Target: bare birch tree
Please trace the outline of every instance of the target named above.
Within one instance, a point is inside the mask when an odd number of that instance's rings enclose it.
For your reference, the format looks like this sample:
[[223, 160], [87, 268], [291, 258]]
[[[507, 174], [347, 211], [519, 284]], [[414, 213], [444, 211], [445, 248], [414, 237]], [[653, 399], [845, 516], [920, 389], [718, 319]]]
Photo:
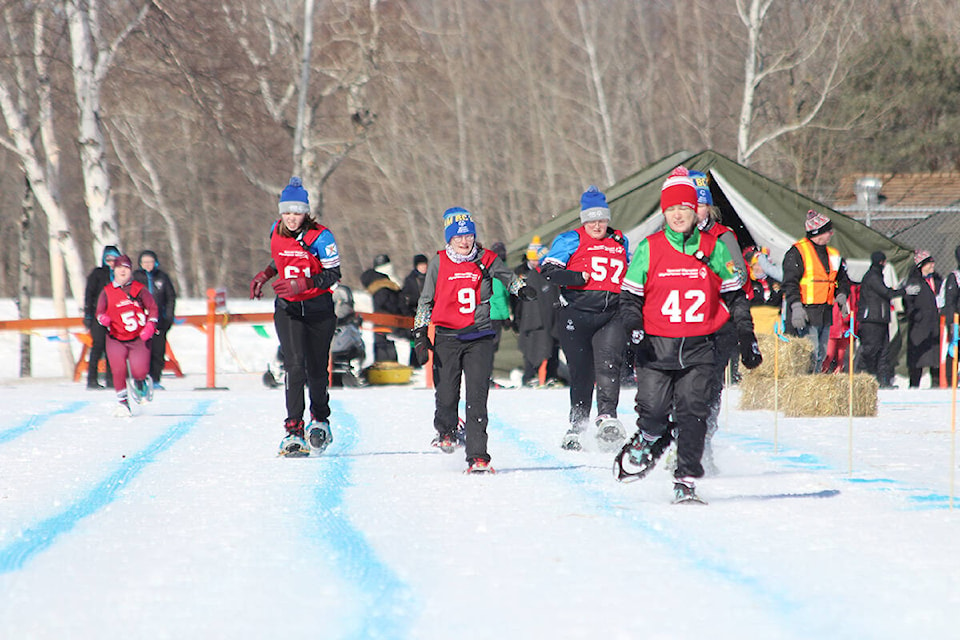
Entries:
[[115, 201], [112, 192], [106, 145], [101, 118], [102, 103], [101, 98], [103, 84], [121, 46], [134, 29], [140, 25], [153, 5], [153, 0], [140, 0], [130, 3], [130, 16], [126, 19], [114, 3], [108, 3], [108, 10], [112, 10], [111, 17], [118, 20], [119, 26], [114, 34], [105, 34], [103, 20], [105, 16], [99, 0], [62, 0], [70, 38], [75, 101], [78, 113], [78, 135], [77, 139], [84, 185], [84, 199], [87, 207], [95, 257], [104, 245], [120, 244]]

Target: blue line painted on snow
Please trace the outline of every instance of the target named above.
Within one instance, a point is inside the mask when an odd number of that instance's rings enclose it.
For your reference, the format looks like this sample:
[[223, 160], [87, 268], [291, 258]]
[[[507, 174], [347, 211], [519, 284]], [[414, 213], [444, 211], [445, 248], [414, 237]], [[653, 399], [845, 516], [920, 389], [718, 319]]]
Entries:
[[[577, 468], [567, 468], [560, 477], [566, 481], [577, 486], [590, 495], [591, 502], [601, 511], [614, 518], [629, 517], [629, 521], [651, 539], [675, 552], [677, 557], [689, 562], [697, 568], [717, 575], [723, 579], [751, 591], [757, 599], [770, 602], [779, 614], [785, 616], [793, 614], [797, 608], [797, 604], [777, 587], [764, 583], [738, 568], [716, 560], [704, 557], [682, 537], [673, 536], [660, 525], [635, 512], [626, 513], [614, 504], [610, 496], [597, 487], [595, 480]], [[546, 452], [535, 442], [524, 436], [520, 431], [498, 419], [491, 419], [491, 425], [496, 432], [506, 436], [521, 449], [525, 457], [539, 464], [554, 466], [562, 465], [562, 460]]]
[[22, 569], [27, 562], [53, 545], [60, 537], [69, 532], [83, 519], [94, 514], [115, 500], [121, 488], [125, 486], [153, 461], [157, 455], [168, 449], [190, 431], [204, 414], [213, 401], [208, 400], [199, 403], [194, 411], [197, 415], [174, 425], [144, 449], [125, 459], [120, 468], [63, 511], [42, 521], [23, 531], [16, 540], [0, 548], [0, 574], [8, 573]]
[[10, 441], [28, 432], [37, 428], [55, 416], [76, 412], [89, 404], [89, 402], [83, 401], [77, 401], [69, 404], [62, 408], [44, 413], [31, 416], [21, 424], [15, 427], [0, 431], [0, 444]]
[[[838, 477], [843, 481], [854, 484], [873, 485], [873, 490], [890, 492], [895, 491], [906, 493], [907, 500], [911, 503], [910, 510], [950, 509], [950, 499], [948, 495], [931, 492], [926, 488], [914, 486], [892, 478], [878, 477], [873, 478], [853, 477]], [[770, 458], [785, 464], [785, 466], [812, 471], [829, 471], [840, 475], [840, 470], [811, 453], [791, 454], [783, 453], [773, 454], [773, 442], [761, 438], [722, 430], [716, 435], [718, 439], [744, 443], [755, 450], [767, 451]], [[783, 451], [782, 445], [779, 449]]]
[[350, 483], [354, 457], [344, 454], [355, 448], [359, 440], [359, 430], [355, 418], [346, 412], [339, 402], [332, 404], [334, 419], [332, 426], [334, 441], [327, 453], [321, 460], [321, 470], [313, 510], [319, 538], [331, 548], [333, 561], [339, 565], [344, 576], [355, 584], [361, 601], [359, 627], [349, 637], [392, 640], [406, 638], [416, 611], [420, 611], [414, 600], [410, 587], [395, 574], [392, 569], [381, 561], [362, 533], [353, 526], [349, 519], [343, 493]]

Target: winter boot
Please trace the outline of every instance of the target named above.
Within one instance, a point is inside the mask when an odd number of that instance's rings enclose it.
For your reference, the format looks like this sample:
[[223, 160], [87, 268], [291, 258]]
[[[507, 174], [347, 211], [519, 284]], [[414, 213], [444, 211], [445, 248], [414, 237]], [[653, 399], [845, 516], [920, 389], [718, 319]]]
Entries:
[[491, 474], [495, 473], [494, 467], [490, 466], [489, 461], [479, 458], [474, 458], [468, 461], [468, 467], [465, 471], [464, 474]]
[[305, 457], [310, 455], [310, 447], [304, 438], [304, 422], [300, 420], [290, 418], [285, 421], [284, 426], [287, 432], [287, 436], [281, 441], [278, 453], [278, 455], [288, 457]]
[[616, 418], [605, 414], [597, 417], [596, 422], [597, 431], [596, 436], [599, 449], [604, 452], [613, 452], [620, 448], [626, 438], [626, 433], [622, 423]]
[[694, 479], [686, 476], [681, 478], [675, 478], [674, 489], [674, 497], [673, 504], [700, 504], [704, 505], [708, 504], [696, 494]]
[[431, 443], [431, 446], [438, 448], [443, 452], [449, 454], [454, 452], [458, 445], [458, 440], [456, 434], [438, 434]]
[[321, 453], [332, 443], [333, 439], [329, 423], [325, 421], [319, 421], [312, 419], [305, 429], [305, 435], [308, 442], [314, 453]]

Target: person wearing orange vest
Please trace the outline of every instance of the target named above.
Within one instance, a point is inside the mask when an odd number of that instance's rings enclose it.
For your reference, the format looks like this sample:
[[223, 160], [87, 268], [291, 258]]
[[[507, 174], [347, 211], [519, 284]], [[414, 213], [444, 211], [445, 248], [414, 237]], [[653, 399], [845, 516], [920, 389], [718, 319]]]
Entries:
[[[280, 195], [278, 207], [280, 218], [273, 222], [270, 232], [271, 263], [253, 278], [250, 285], [250, 299], [261, 299], [263, 287], [270, 278], [280, 275], [272, 285], [276, 295], [274, 306], [274, 321], [285, 371], [286, 436], [281, 441], [278, 454], [287, 457], [302, 457], [323, 452], [333, 439], [329, 423], [330, 410], [328, 389], [330, 348], [337, 322], [332, 292], [338, 285], [341, 277], [339, 252], [332, 232], [312, 217], [307, 192], [299, 177], [292, 177]], [[305, 386], [310, 400], [310, 422], [304, 427]]]
[[794, 244], [784, 255], [782, 288], [788, 313], [788, 325], [795, 335], [808, 337], [813, 342], [812, 371], [819, 372], [826, 355], [830, 329], [833, 319], [833, 304], [839, 304], [844, 315], [849, 315], [848, 299], [850, 288], [845, 262], [835, 248], [827, 246], [834, 233], [831, 219], [816, 211], [809, 209], [805, 222], [805, 237]]

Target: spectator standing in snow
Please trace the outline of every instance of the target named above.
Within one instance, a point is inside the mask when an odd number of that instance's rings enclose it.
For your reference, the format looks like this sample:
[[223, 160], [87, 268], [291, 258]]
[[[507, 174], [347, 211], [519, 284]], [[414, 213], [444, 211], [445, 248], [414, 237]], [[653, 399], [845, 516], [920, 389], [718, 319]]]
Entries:
[[[280, 443], [279, 455], [300, 457], [323, 451], [332, 441], [328, 387], [330, 346], [337, 324], [332, 293], [341, 278], [339, 252], [332, 232], [311, 216], [308, 193], [299, 177], [293, 177], [280, 194], [278, 207], [280, 218], [272, 224], [270, 232], [271, 263], [254, 277], [250, 286], [250, 298], [261, 298], [263, 286], [274, 276], [281, 275], [272, 285], [276, 294], [274, 320], [285, 372], [286, 435]], [[305, 386], [309, 392], [311, 422], [304, 428]]]
[[[960, 244], [955, 249], [955, 257], [958, 269], [951, 272], [944, 278], [937, 299], [941, 314], [945, 320], [946, 339], [952, 341], [954, 334], [953, 326], [955, 318], [960, 311]], [[948, 374], [948, 384], [952, 384], [952, 372], [955, 365], [953, 359], [948, 353], [945, 363]]]
[[905, 283], [903, 300], [908, 326], [907, 362], [910, 388], [918, 388], [924, 367], [930, 369], [931, 387], [936, 388], [939, 384], [939, 366], [940, 338], [939, 313], [936, 294], [942, 286], [942, 279], [935, 270], [935, 263], [931, 254], [923, 249], [914, 254], [915, 265]]
[[[99, 297], [105, 286], [113, 281], [113, 269], [116, 258], [121, 254], [117, 246], [109, 245], [103, 249], [100, 266], [94, 268], [87, 276], [85, 290], [84, 313], [84, 326], [89, 330], [92, 342], [90, 347], [87, 374], [87, 389], [102, 389], [106, 387], [99, 382], [99, 360], [105, 356], [105, 350], [107, 329], [96, 320], [96, 310]], [[106, 380], [112, 380], [109, 359], [106, 360]]]
[[[375, 258], [374, 267], [365, 271], [361, 275], [361, 283], [371, 296], [373, 312], [392, 315], [405, 316], [407, 310], [402, 300], [400, 286], [388, 275], [383, 271], [389, 263], [389, 259], [384, 253]], [[399, 362], [396, 347], [389, 335], [400, 333], [396, 329], [386, 326], [374, 326], [374, 361], [379, 362]]]
[[531, 301], [517, 300], [515, 307], [515, 315], [518, 334], [518, 347], [522, 354], [524, 365], [521, 383], [525, 386], [537, 386], [539, 382], [539, 370], [542, 364], [546, 362], [545, 383], [555, 383], [558, 377], [559, 357], [559, 343], [556, 337], [556, 316], [559, 291], [557, 287], [546, 280], [540, 272], [541, 262], [549, 250], [541, 245], [539, 237], [535, 236], [527, 249], [524, 262], [517, 269], [518, 275], [524, 277], [527, 284], [538, 291], [538, 299]]
[[808, 337], [813, 344], [812, 361], [812, 372], [820, 372], [826, 355], [826, 349], [833, 320], [833, 305], [836, 300], [845, 315], [849, 314], [848, 301], [850, 286], [845, 263], [837, 250], [827, 245], [834, 233], [831, 219], [811, 209], [805, 219], [805, 237], [798, 241], [786, 252], [783, 262], [783, 291], [788, 312], [787, 325], [795, 335]]
[[560, 287], [560, 307], [557, 317], [557, 331], [569, 370], [570, 386], [569, 427], [560, 445], [567, 450], [581, 450], [580, 434], [588, 427], [595, 386], [597, 399], [596, 435], [601, 449], [615, 449], [625, 437], [625, 431], [617, 416], [622, 364], [625, 348], [619, 310], [619, 291], [628, 262], [628, 241], [621, 232], [610, 227], [611, 213], [604, 194], [592, 185], [581, 195], [580, 227], [560, 234], [555, 238], [547, 255], [541, 262], [541, 273], [546, 281]]
[[107, 331], [106, 351], [112, 374], [114, 388], [117, 394], [119, 415], [131, 415], [127, 387], [127, 376], [128, 364], [133, 383], [134, 399], [138, 402], [152, 399], [152, 390], [146, 379], [149, 374], [150, 357], [149, 342], [155, 334], [158, 321], [158, 313], [156, 303], [145, 286], [133, 280], [132, 261], [127, 255], [119, 255], [114, 262], [114, 279], [102, 289], [96, 305], [96, 320]]
[[[455, 206], [443, 212], [445, 247], [430, 260], [414, 323], [415, 350], [421, 364], [427, 363], [431, 349], [434, 354], [435, 411], [434, 424], [437, 434], [432, 444], [447, 453], [453, 453], [457, 444], [458, 408], [462, 378], [466, 383], [465, 444], [468, 473], [492, 472], [487, 444], [487, 403], [493, 360], [493, 341], [495, 334], [490, 317], [490, 299], [493, 291], [492, 279], [499, 279], [511, 292], [519, 293], [524, 283], [508, 269], [494, 252], [482, 248], [476, 241], [476, 226], [469, 211]], [[435, 337], [432, 343], [428, 335], [428, 325], [435, 325]], [[523, 295], [532, 294], [525, 289]]]
[[[411, 317], [415, 316], [417, 306], [424, 282], [429, 258], [422, 254], [418, 254], [413, 257], [413, 268], [405, 278], [401, 288], [401, 296], [404, 309], [404, 315]], [[421, 367], [414, 351], [411, 338], [411, 346], [409, 360], [409, 366], [416, 368]]]
[[860, 329], [860, 346], [858, 354], [858, 370], [868, 372], [876, 377], [881, 388], [893, 388], [893, 367], [889, 357], [889, 327], [891, 316], [890, 301], [904, 293], [902, 289], [895, 290], [886, 286], [883, 277], [883, 270], [887, 259], [883, 252], [877, 251], [871, 254], [871, 265], [861, 282], [860, 297], [857, 313], [857, 319]]
[[159, 317], [157, 325], [157, 331], [150, 343], [151, 352], [150, 367], [150, 376], [152, 380], [154, 389], [162, 389], [161, 378], [164, 367], [167, 338], [167, 334], [172, 326], [175, 316], [176, 294], [173, 284], [167, 273], [160, 269], [160, 265], [155, 252], [151, 250], [143, 250], [138, 259], [139, 268], [133, 274], [134, 280], [146, 286], [148, 291], [153, 297], [157, 305]]
[[620, 480], [643, 477], [651, 470], [663, 448], [657, 443], [669, 442], [668, 417], [672, 414], [678, 430], [677, 466], [673, 476], [676, 502], [697, 500], [694, 481], [704, 475], [702, 457], [712, 389], [716, 383], [716, 334], [732, 315], [737, 328], [741, 357], [746, 368], [758, 367], [762, 360], [753, 330], [752, 320], [740, 275], [731, 268], [732, 257], [725, 244], [709, 233], [701, 233], [696, 224], [697, 193], [685, 167], [679, 166], [667, 178], [661, 190], [661, 208], [667, 228], [644, 239], [637, 248], [623, 283], [621, 305], [624, 327], [631, 341], [637, 344], [638, 369], [636, 403], [638, 431], [617, 457]]

